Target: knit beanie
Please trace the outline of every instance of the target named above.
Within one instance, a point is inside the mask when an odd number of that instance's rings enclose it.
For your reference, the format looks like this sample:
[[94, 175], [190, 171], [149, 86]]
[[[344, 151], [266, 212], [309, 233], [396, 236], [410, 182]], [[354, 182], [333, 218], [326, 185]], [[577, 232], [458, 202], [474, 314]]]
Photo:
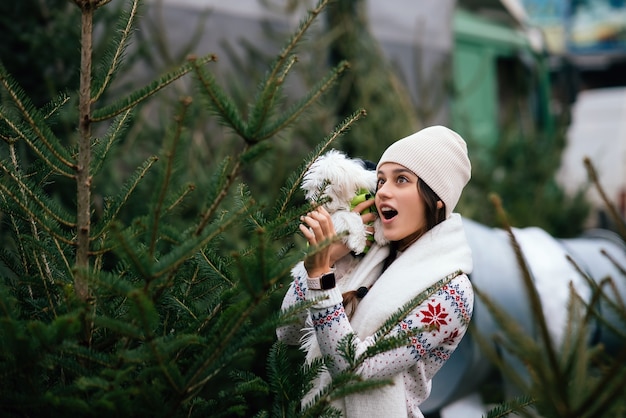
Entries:
[[399, 164], [409, 169], [425, 182], [439, 197], [446, 205], [446, 219], [451, 214], [459, 200], [463, 189], [471, 177], [471, 164], [468, 157], [467, 146], [462, 137], [452, 130], [443, 126], [432, 126], [423, 129], [394, 143], [387, 148], [378, 162], [377, 169], [383, 164], [390, 162]]

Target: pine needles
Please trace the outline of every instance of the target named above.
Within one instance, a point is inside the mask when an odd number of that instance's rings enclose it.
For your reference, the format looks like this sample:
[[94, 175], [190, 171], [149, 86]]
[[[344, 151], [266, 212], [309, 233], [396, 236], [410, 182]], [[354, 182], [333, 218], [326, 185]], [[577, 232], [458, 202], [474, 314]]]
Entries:
[[[270, 304], [301, 254], [294, 250], [293, 236], [303, 211], [294, 196], [303, 172], [293, 173], [280, 200], [270, 210], [258, 204], [254, 194], [243, 182], [243, 169], [266, 157], [270, 140], [295, 123], [323, 95], [348, 66], [344, 63], [333, 69], [288, 109], [283, 109], [285, 81], [297, 64], [296, 48], [327, 1], [321, 1], [305, 18], [272, 64], [247, 108], [240, 110], [206, 67], [216, 56], [193, 58], [142, 87], [117, 96], [107, 96], [121, 70], [138, 13], [139, 0], [129, 0], [108, 51], [98, 62], [98, 71], [92, 71], [91, 29], [94, 10], [109, 2], [75, 1], [83, 16], [81, 87], [76, 97], [81, 115], [74, 122], [75, 137], [58, 136], [51, 123], [67, 113], [68, 96], [63, 95], [41, 108], [37, 108], [0, 64], [0, 84], [4, 92], [0, 115], [0, 131], [5, 159], [0, 162], [0, 213], [11, 227], [0, 253], [0, 337], [4, 342], [0, 348], [0, 413], [4, 416], [185, 416], [240, 416], [250, 414], [249, 400], [273, 393], [275, 401], [258, 407], [257, 416], [299, 416], [301, 395], [322, 364], [297, 372], [282, 346], [268, 347], [275, 339], [275, 329], [307, 306], [279, 315]], [[205, 100], [203, 110], [214, 115], [234, 133], [239, 146], [233, 154], [205, 170], [211, 186], [203, 191], [187, 180], [182, 151], [190, 146], [188, 111], [196, 97], [184, 97], [170, 116], [160, 152], [147, 156], [134, 168], [120, 170], [119, 148], [140, 117], [137, 107], [188, 73], [196, 75], [197, 94]], [[342, 123], [311, 156], [302, 169], [365, 114], [361, 110]], [[95, 186], [106, 183], [112, 173], [125, 176], [111, 194]], [[59, 198], [55, 191], [69, 183], [69, 199]], [[197, 213], [190, 213], [185, 204], [192, 200], [201, 202]], [[246, 241], [234, 246], [230, 238], [243, 232]], [[15, 145], [24, 145], [32, 159], [22, 158]], [[268, 368], [259, 370], [258, 363], [265, 364], [264, 349], [269, 355]], [[95, 196], [102, 199], [96, 211]], [[103, 132], [97, 139], [92, 132]]]
[[[513, 414], [531, 417], [537, 416], [561, 418], [568, 417], [617, 417], [626, 414], [624, 386], [626, 388], [626, 369], [622, 366], [626, 358], [626, 336], [622, 331], [626, 325], [626, 311], [618, 289], [624, 287], [616, 284], [625, 277], [609, 277], [597, 283], [570, 257], [570, 261], [588, 284], [591, 290], [591, 297], [583, 298], [571, 285], [567, 316], [567, 326], [560, 344], [556, 345], [548, 330], [544, 313], [521, 250], [506, 221], [506, 217], [498, 199], [494, 199], [495, 205], [506, 226], [522, 272], [533, 314], [533, 322], [538, 331], [536, 336], [522, 330], [518, 323], [481, 289], [475, 289], [477, 295], [485, 305], [499, 327], [499, 331], [491, 336], [482, 335], [472, 326], [472, 333], [490, 360], [494, 362], [505, 379], [513, 384], [522, 396], [508, 400], [489, 411], [487, 418], [507, 416]], [[616, 350], [609, 350], [601, 344], [594, 342], [592, 336], [599, 323], [605, 325], [619, 336]], [[608, 316], [618, 321], [610, 325], [603, 319]], [[511, 366], [512, 359], [524, 367]], [[625, 266], [618, 266], [621, 272]]]

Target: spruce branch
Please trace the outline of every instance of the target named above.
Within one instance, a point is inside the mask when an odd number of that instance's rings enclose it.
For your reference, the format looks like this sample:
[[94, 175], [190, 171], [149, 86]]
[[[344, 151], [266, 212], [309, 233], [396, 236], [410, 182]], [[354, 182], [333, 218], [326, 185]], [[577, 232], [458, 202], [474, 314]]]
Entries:
[[619, 214], [615, 206], [608, 197], [604, 189], [600, 183], [594, 166], [589, 157], [585, 157], [584, 162], [589, 178], [592, 182], [598, 191], [605, 205], [608, 209], [611, 216], [615, 224], [618, 229], [622, 239], [626, 239], [626, 223], [622, 217]]
[[[524, 392], [530, 392], [530, 385], [528, 381], [505, 361], [499, 350], [495, 347], [503, 347], [511, 353], [523, 359], [535, 359], [535, 363], [541, 357], [539, 347], [533, 336], [532, 336], [520, 326], [516, 319], [512, 317], [485, 293], [480, 289], [474, 286], [474, 291], [476, 295], [484, 304], [495, 321], [499, 326], [502, 332], [487, 337], [481, 334], [473, 323], [474, 322], [470, 322], [470, 329], [473, 336], [479, 345], [481, 349], [487, 356], [510, 381]], [[528, 372], [537, 378], [536, 368], [536, 364], [532, 364], [526, 364]]]
[[245, 134], [241, 136], [248, 142], [254, 143], [269, 136], [265, 134], [260, 137], [259, 132], [269, 118], [278, 93], [286, 75], [296, 61], [296, 59], [292, 52], [300, 42], [316, 18], [327, 5], [328, 0], [322, 0], [317, 3], [314, 9], [309, 10], [306, 17], [301, 21], [297, 30], [292, 36], [271, 66], [271, 69], [264, 80], [260, 84], [261, 88], [257, 95], [254, 105], [250, 113], [250, 117]]
[[[310, 27], [318, 16], [328, 4], [329, 0], [319, 0], [317, 4], [313, 9], [309, 10], [305, 18], [300, 23], [298, 28], [295, 33], [291, 36], [286, 45], [281, 51], [275, 61], [271, 66], [271, 70], [268, 74], [265, 81], [261, 85], [265, 91], [272, 88], [272, 84], [267, 82], [267, 80], [272, 80], [277, 79], [277, 75], [281, 72], [285, 62], [303, 38], [306, 32]], [[258, 97], [266, 96], [268, 94], [261, 92]]]
[[348, 62], [342, 62], [334, 69], [330, 73], [327, 77], [316, 84], [309, 92], [306, 96], [302, 98], [289, 109], [281, 114], [280, 118], [270, 124], [266, 127], [262, 128], [256, 136], [256, 141], [260, 141], [268, 138], [274, 135], [278, 132], [284, 129], [297, 120], [299, 116], [303, 114], [310, 106], [317, 102], [322, 95], [328, 91], [337, 80], [349, 67]]
[[13, 191], [0, 182], [0, 192], [7, 196], [19, 207], [22, 212], [21, 216], [25, 217], [26, 219], [40, 219], [40, 220], [37, 224], [45, 231], [53, 237], [66, 244], [71, 245], [75, 245], [74, 241], [65, 237], [65, 234], [46, 222], [43, 222], [37, 215], [31, 206], [25, 202]]
[[[63, 212], [58, 206], [49, 199], [44, 203], [31, 191], [36, 189], [31, 184], [27, 185], [18, 178], [22, 174], [19, 166], [14, 144], [10, 144], [9, 147], [10, 156], [13, 167], [13, 171], [9, 170], [5, 165], [0, 162], [0, 164], [5, 173], [17, 183], [22, 201], [17, 203], [23, 206], [30, 206], [29, 197], [39, 205], [39, 209], [44, 211], [44, 213], [50, 216], [59, 223], [64, 223], [60, 216], [65, 216], [66, 220], [72, 218], [66, 213], [57, 217], [57, 213]], [[40, 236], [37, 224], [40, 218], [30, 215], [28, 220], [33, 238], [38, 242], [40, 238]], [[44, 251], [41, 255], [41, 261], [44, 265], [47, 273], [47, 277], [51, 279], [50, 265], [47, 256]], [[23, 243], [20, 239], [20, 248], [24, 251]], [[65, 226], [69, 226], [74, 221], [69, 221]], [[15, 219], [12, 215], [12, 220], [15, 226]], [[35, 256], [35, 260], [39, 263], [39, 259]], [[57, 240], [53, 233], [52, 239]], [[14, 194], [14, 202], [17, 194]], [[22, 257], [26, 257], [25, 251]], [[5, 193], [2, 198], [6, 198]], [[48, 219], [45, 216], [43, 218]]]
[[34, 261], [39, 272], [39, 276], [43, 285], [46, 298], [48, 302], [48, 306], [50, 310], [55, 318], [58, 316], [51, 292], [48, 286], [48, 283], [54, 283], [54, 280], [51, 274], [48, 262], [42, 264], [42, 260], [47, 260], [44, 258], [40, 259], [35, 252], [33, 256]]
[[[220, 186], [218, 191], [210, 205], [201, 216], [200, 221], [195, 231], [195, 235], [200, 235], [216, 212], [219, 206], [227, 195], [229, 190], [235, 182], [241, 169], [241, 160], [237, 159], [232, 166], [230, 172], [224, 176], [220, 174]], [[226, 173], [226, 169], [228, 168], [228, 161], [225, 161], [220, 167], [219, 173]], [[242, 155], [246, 152], [249, 146], [247, 144], [241, 152]]]
[[586, 394], [586, 398], [571, 414], [572, 417], [585, 416], [602, 416], [602, 413], [608, 412], [623, 389], [626, 384], [626, 370], [623, 366], [626, 361], [626, 347], [622, 347], [618, 353], [614, 358], [612, 363], [613, 367], [609, 367], [595, 382], [595, 386], [591, 391]]
[[131, 7], [128, 12], [128, 16], [120, 16], [120, 23], [118, 29], [115, 33], [118, 34], [119, 38], [112, 41], [115, 46], [114, 51], [110, 56], [110, 62], [106, 65], [107, 69], [100, 86], [96, 86], [91, 96], [91, 103], [94, 104], [98, 101], [113, 79], [114, 75], [121, 64], [126, 49], [128, 44], [129, 38], [132, 32], [132, 27], [138, 10], [139, 0], [132, 0]]
[[279, 204], [274, 213], [278, 216], [284, 214], [297, 191], [302, 181], [304, 176], [316, 159], [326, 152], [333, 143], [350, 129], [352, 125], [362, 117], [366, 115], [365, 109], [360, 109], [342, 121], [321, 143], [317, 145], [315, 149], [307, 158], [304, 164], [296, 171], [297, 175], [290, 176], [288, 180], [287, 187], [282, 188], [281, 198]]
[[61, 92], [58, 96], [46, 104], [42, 107], [41, 112], [45, 120], [49, 120], [52, 116], [57, 114], [64, 105], [70, 100], [70, 96], [65, 92]]
[[64, 166], [58, 167], [50, 161], [49, 165], [58, 172], [67, 177], [72, 177], [64, 168], [75, 169], [75, 164], [72, 158], [64, 147], [62, 147], [59, 139], [55, 135], [46, 122], [47, 116], [34, 106], [29, 98], [23, 90], [8, 72], [0, 61], [0, 83], [8, 93], [11, 100], [18, 110], [27, 126], [22, 126], [22, 124], [13, 120], [0, 108], [0, 120], [3, 120], [15, 133], [19, 137], [25, 140], [29, 145], [45, 162], [49, 159], [43, 158], [44, 150], [40, 148], [39, 143], [43, 144], [46, 150], [60, 162]]
[[[517, 263], [520, 268], [531, 307], [535, 322], [538, 326], [539, 332], [546, 349], [549, 363], [553, 371], [556, 373], [555, 378], [557, 382], [563, 381], [563, 376], [559, 375], [558, 356], [549, 332], [540, 298], [534, 285], [530, 270], [517, 240], [507, 219], [506, 213], [498, 196], [493, 193], [490, 198], [499, 216], [504, 224], [504, 228], [508, 236], [517, 259]], [[562, 387], [559, 391], [562, 399], [566, 399], [566, 395]]]
[[181, 140], [182, 132], [186, 113], [192, 102], [191, 98], [187, 97], [180, 101], [181, 107], [178, 114], [175, 118], [176, 122], [175, 130], [169, 149], [165, 150], [165, 167], [163, 173], [163, 177], [159, 191], [156, 196], [155, 208], [151, 212], [151, 227], [149, 249], [149, 255], [154, 256], [159, 233], [159, 219], [162, 215], [163, 206], [168, 192], [174, 169], [174, 159], [177, 154], [178, 146]]
[[54, 237], [51, 237], [54, 243], [55, 247], [57, 251], [56, 252], [57, 255], [63, 263], [63, 265], [66, 269], [67, 277], [71, 277], [71, 266], [69, 261], [65, 253], [61, 247], [61, 244], [59, 240]]
[[150, 273], [147, 278], [155, 279], [161, 277], [178, 268], [188, 259], [190, 255], [207, 245], [209, 242], [218, 237], [234, 223], [245, 213], [245, 209], [239, 209], [228, 213], [219, 220], [219, 223], [212, 224], [210, 228], [206, 228], [201, 235], [193, 235], [179, 245], [170, 252], [159, 259], [150, 269]]
[[[216, 375], [216, 370], [206, 374], [211, 368], [219, 368], [224, 366], [218, 366], [234, 358], [234, 352], [247, 349], [260, 336], [268, 335], [285, 318], [280, 314], [275, 315], [273, 320], [265, 322], [253, 329], [247, 329], [242, 336], [242, 328], [249, 320], [258, 307], [267, 297], [267, 291], [278, 278], [268, 280], [262, 280], [263, 286], [257, 290], [251, 289], [238, 301], [228, 305], [225, 311], [220, 314], [211, 330], [215, 333], [208, 337], [211, 343], [207, 350], [210, 354], [201, 364], [194, 368], [197, 372], [189, 379], [186, 392], [188, 398], [199, 390], [211, 379]], [[242, 293], [237, 287], [233, 287], [222, 296], [221, 300], [229, 301]]]
[[115, 102], [101, 108], [94, 109], [91, 122], [99, 122], [109, 119], [137, 106], [142, 102], [168, 86], [175, 81], [181, 78], [195, 69], [197, 67], [216, 60], [215, 54], [199, 58], [193, 57], [188, 59], [192, 62], [182, 65], [177, 69], [163, 75], [158, 79], [120, 99]]
[[179, 193], [176, 194], [176, 198], [171, 201], [165, 210], [165, 213], [169, 213], [182, 203], [188, 195], [195, 191], [196, 187], [194, 184], [190, 183], [184, 186], [183, 186]]
[[293, 56], [289, 62], [284, 67], [282, 74], [277, 74], [275, 79], [268, 79], [263, 82], [265, 88], [261, 89], [259, 96], [255, 98], [254, 105], [250, 113], [246, 127], [244, 138], [247, 142], [254, 144], [260, 142], [263, 138], [259, 136], [259, 132], [266, 123], [270, 120], [275, 104], [278, 99], [278, 95], [282, 88], [286, 74], [292, 67], [295, 62], [297, 62], [297, 57]]
[[[620, 263], [610, 254], [604, 249], [601, 249], [601, 254], [607, 258], [616, 269], [620, 272], [622, 276], [626, 277], [626, 266], [620, 265]], [[624, 303], [622, 300], [622, 309], [626, 311], [626, 306], [625, 308]]]
[[484, 418], [500, 418], [507, 417], [511, 414], [515, 414], [515, 413], [528, 407], [533, 405], [535, 402], [533, 398], [529, 396], [521, 396], [504, 402], [489, 410]]
[[242, 325], [248, 320], [258, 305], [245, 299], [232, 305], [223, 313], [214, 328], [220, 335], [212, 339], [212, 349], [208, 351], [209, 355], [196, 370], [188, 381], [185, 391], [187, 398], [194, 396], [215, 374], [205, 375], [206, 372], [229, 349], [232, 341], [237, 335]]
[[37, 141], [31, 138], [37, 136], [38, 132], [32, 128], [21, 123], [11, 120], [0, 106], [0, 121], [3, 121], [13, 132], [14, 136], [3, 136], [3, 139], [11, 146], [18, 138], [24, 140], [40, 159], [55, 173], [67, 178], [72, 178], [73, 174], [70, 170], [66, 170], [67, 167], [73, 167], [73, 164], [65, 164], [70, 160], [63, 160], [65, 166], [60, 166], [54, 163], [52, 157], [65, 158], [55, 151], [50, 154], [43, 149], [40, 144], [45, 144], [50, 151], [51, 143], [44, 138], [39, 137]]
[[[223, 259], [219, 258], [215, 253], [208, 254], [206, 250], [200, 250], [200, 256], [201, 258], [211, 270], [222, 282], [226, 283], [230, 287], [234, 286], [234, 284], [223, 272], [224, 268], [223, 268], [226, 263]], [[218, 260], [215, 260], [217, 256]]]
[[99, 173], [113, 146], [122, 136], [127, 130], [132, 117], [133, 109], [128, 109], [127, 111], [117, 116], [109, 127], [102, 141], [96, 141], [93, 150], [93, 159], [95, 163], [91, 170], [92, 175]]
[[[22, 240], [17, 240], [18, 253], [20, 258], [20, 263], [24, 270], [24, 273], [28, 274], [29, 270], [29, 264], [27, 261], [26, 251]], [[17, 236], [21, 236], [21, 229], [18, 223], [17, 217], [9, 212], [9, 218], [14, 232]], [[0, 190], [0, 196], [5, 205], [8, 207], [8, 198], [5, 193]], [[12, 268], [12, 270], [17, 272], [17, 268]], [[6, 263], [5, 259], [5, 263], [8, 267], [11, 263]]]
[[[611, 277], [607, 277], [597, 282], [584, 271], [572, 257], [568, 254], [566, 258], [574, 267], [577, 271], [585, 280], [592, 292], [592, 296], [589, 302], [586, 303], [589, 315], [594, 314], [597, 319], [606, 327], [616, 334], [626, 339], [626, 333], [612, 322], [606, 320], [604, 316], [596, 307], [600, 300], [604, 303], [606, 308], [608, 308], [622, 319], [623, 323], [626, 324], [626, 306], [621, 294], [614, 281]], [[605, 290], [606, 286], [611, 289], [612, 293], [610, 296]], [[603, 255], [608, 256], [604, 250], [600, 250]]]
[[120, 193], [115, 197], [107, 200], [111, 203], [106, 206], [102, 219], [95, 226], [91, 240], [94, 241], [100, 239], [117, 219], [120, 212], [147, 173], [158, 160], [158, 157], [153, 156], [149, 158], [140, 166], [135, 171], [120, 189]]
[[[9, 191], [8, 187], [2, 186], [4, 191], [16, 201], [20, 206], [25, 207], [33, 204], [39, 208], [44, 214], [65, 227], [72, 228], [76, 227], [76, 221], [71, 214], [66, 211], [52, 200], [40, 193], [35, 192], [36, 188], [26, 179], [18, 176], [19, 170], [11, 170], [4, 162], [0, 161], [0, 168], [5, 174], [18, 188], [21, 194], [21, 198]], [[33, 226], [38, 221], [39, 217], [31, 217], [30, 221]]]
[[233, 101], [228, 96], [222, 88], [217, 83], [214, 77], [199, 65], [194, 56], [189, 59], [191, 65], [195, 71], [196, 76], [202, 88], [202, 92], [208, 99], [210, 105], [210, 109], [214, 111], [224, 125], [232, 129], [241, 137], [245, 139], [247, 129], [246, 124]]

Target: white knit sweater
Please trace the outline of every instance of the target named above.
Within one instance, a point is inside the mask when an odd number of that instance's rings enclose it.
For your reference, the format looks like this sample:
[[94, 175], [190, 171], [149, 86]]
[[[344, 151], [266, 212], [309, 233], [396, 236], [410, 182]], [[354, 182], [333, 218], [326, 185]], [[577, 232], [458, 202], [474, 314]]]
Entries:
[[[432, 378], [454, 350], [465, 333], [472, 313], [473, 291], [467, 276], [472, 270], [471, 252], [466, 240], [460, 216], [454, 213], [450, 218], [438, 225], [410, 246], [381, 274], [383, 263], [388, 254], [388, 248], [374, 246], [360, 262], [352, 267], [339, 279], [337, 288], [327, 291], [313, 291], [306, 288], [306, 271], [301, 263], [293, 269], [294, 280], [283, 301], [283, 307], [287, 307], [300, 300], [313, 297], [328, 297], [313, 307], [303, 321], [309, 322], [309, 339], [305, 343], [308, 359], [322, 355], [331, 355], [335, 364], [319, 379], [317, 390], [329, 382], [332, 376], [346, 367], [345, 360], [337, 353], [337, 343], [348, 333], [356, 334], [355, 348], [358, 356], [374, 343], [374, 335], [383, 323], [402, 306], [443, 278], [459, 270], [463, 272], [437, 291], [396, 325], [394, 333], [419, 328], [429, 327], [428, 331], [421, 332], [407, 341], [407, 346], [379, 354], [366, 360], [357, 371], [363, 378], [391, 378], [393, 385], [345, 398], [335, 404], [346, 417], [422, 417], [418, 407], [429, 395]], [[345, 316], [341, 293], [370, 285], [370, 290], [359, 304], [350, 320]], [[296, 345], [307, 332], [305, 323], [277, 329], [279, 339]], [[303, 402], [309, 401], [312, 392]]]

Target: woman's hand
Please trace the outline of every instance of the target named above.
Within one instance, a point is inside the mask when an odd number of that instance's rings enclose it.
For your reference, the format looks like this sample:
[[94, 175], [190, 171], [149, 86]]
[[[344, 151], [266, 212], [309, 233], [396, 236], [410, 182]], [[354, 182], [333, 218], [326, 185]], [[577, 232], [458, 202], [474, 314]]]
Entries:
[[[370, 211], [364, 214], [363, 213], [366, 209], [371, 208], [375, 205], [375, 201], [373, 197], [360, 203], [355, 206], [352, 211], [361, 214], [361, 217], [364, 224], [369, 225], [373, 224], [377, 217], [378, 216], [376, 212], [375, 207]], [[370, 231], [373, 232], [373, 226]]]
[[[304, 236], [311, 246], [315, 246], [323, 242], [334, 238], [336, 234], [332, 220], [327, 210], [320, 206], [300, 219], [304, 222], [299, 227]], [[330, 271], [332, 266], [336, 260], [331, 261], [332, 246], [340, 245], [346, 247], [341, 243], [334, 243], [306, 257], [304, 261], [304, 265], [308, 273], [309, 277], [317, 277]]]
[[[333, 239], [337, 235], [330, 214], [322, 207], [319, 207], [301, 218], [303, 222], [299, 227], [304, 236], [311, 246], [315, 246], [325, 241]], [[350, 249], [342, 242], [334, 242], [328, 246], [309, 256], [305, 259], [304, 264], [309, 277], [317, 277], [330, 271], [335, 262], [349, 253]], [[374, 198], [360, 203], [354, 207], [353, 212], [359, 213], [374, 205]], [[377, 216], [376, 213], [368, 213], [360, 215], [365, 225], [373, 223]], [[366, 230], [373, 234], [373, 226], [366, 226]]]

